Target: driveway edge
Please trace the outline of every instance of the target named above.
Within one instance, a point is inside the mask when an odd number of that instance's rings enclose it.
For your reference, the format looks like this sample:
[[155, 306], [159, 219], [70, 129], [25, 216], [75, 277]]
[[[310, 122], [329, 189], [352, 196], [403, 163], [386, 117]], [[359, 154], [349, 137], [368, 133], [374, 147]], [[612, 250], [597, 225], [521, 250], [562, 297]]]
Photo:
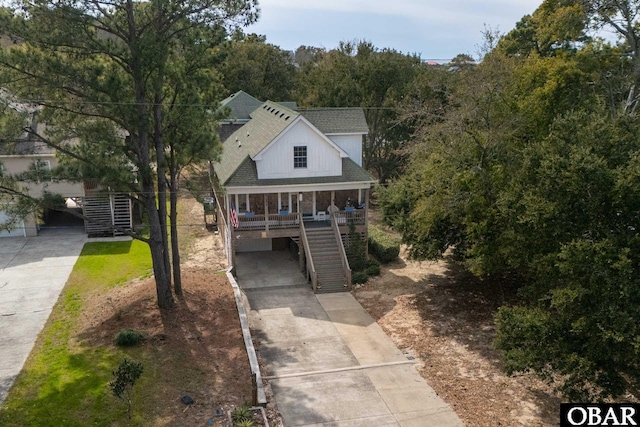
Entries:
[[233, 289], [245, 345], [249, 360], [252, 373], [256, 375], [257, 391], [257, 403], [264, 406], [267, 402], [266, 396], [256, 352], [253, 343], [250, 331], [247, 314], [243, 304], [241, 292], [237, 282], [230, 271], [233, 269], [227, 269], [226, 275]]

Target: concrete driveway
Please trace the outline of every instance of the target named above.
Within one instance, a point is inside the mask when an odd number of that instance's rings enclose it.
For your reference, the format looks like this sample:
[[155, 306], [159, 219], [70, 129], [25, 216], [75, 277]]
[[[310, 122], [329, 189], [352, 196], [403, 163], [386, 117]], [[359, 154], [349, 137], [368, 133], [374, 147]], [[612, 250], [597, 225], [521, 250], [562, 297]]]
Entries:
[[0, 330], [2, 334], [0, 341], [0, 404], [3, 402], [11, 385], [23, 366], [34, 344], [71, 272], [84, 244], [87, 240], [85, 235], [71, 234], [63, 236], [41, 236], [29, 238], [0, 238]]
[[[256, 286], [256, 281], [250, 281], [251, 287], [243, 290], [250, 306], [249, 318], [254, 340], [264, 363], [263, 377], [269, 379], [285, 426], [461, 426], [462, 422], [448, 405], [438, 397], [417, 372], [412, 361], [396, 347], [392, 341], [349, 293], [315, 295], [307, 285], [278, 286], [277, 278], [272, 274], [270, 282], [261, 287]], [[298, 267], [293, 261], [276, 263], [270, 259], [272, 269], [285, 275], [282, 283], [290, 283], [290, 275]], [[252, 259], [246, 255], [240, 262], [247, 262]]]

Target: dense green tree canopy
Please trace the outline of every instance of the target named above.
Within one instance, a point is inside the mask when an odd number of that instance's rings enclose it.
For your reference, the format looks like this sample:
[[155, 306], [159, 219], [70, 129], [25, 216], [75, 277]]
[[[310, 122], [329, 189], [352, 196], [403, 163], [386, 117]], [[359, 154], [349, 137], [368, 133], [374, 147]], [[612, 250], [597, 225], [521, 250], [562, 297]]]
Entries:
[[215, 139], [180, 127], [193, 125], [194, 121], [181, 119], [177, 109], [188, 106], [190, 118], [204, 121], [202, 132], [213, 130], [206, 124], [209, 110], [214, 110], [222, 94], [213, 71], [225, 24], [249, 24], [256, 18], [255, 2], [249, 1], [190, 0], [186, 1], [154, 0], [149, 2], [105, 1], [54, 2], [38, 0], [33, 2], [22, 2], [0, 20], [2, 32], [20, 42], [0, 52], [0, 85], [20, 101], [27, 101], [39, 107], [41, 120], [47, 124], [46, 136], [36, 129], [26, 128], [33, 136], [63, 152], [66, 157], [61, 178], [80, 180], [95, 178], [105, 187], [129, 193], [143, 205], [149, 222], [149, 236], [129, 230], [132, 237], [148, 242], [151, 251], [159, 305], [166, 308], [172, 305], [171, 276], [167, 230], [167, 176], [173, 176], [184, 160], [167, 159], [167, 152], [182, 159], [209, 154], [202, 141]]
[[378, 49], [368, 42], [341, 42], [338, 48], [327, 52], [300, 48], [299, 55], [309, 59], [303, 63], [297, 77], [296, 100], [301, 107], [363, 107], [369, 128], [369, 133], [365, 138], [363, 149], [365, 167], [376, 174], [381, 183], [396, 175], [401, 169], [407, 143], [415, 129], [410, 122], [403, 120], [399, 113], [402, 102], [412, 89], [417, 89], [414, 80], [429, 72], [418, 56], [403, 54], [391, 49]]
[[296, 69], [293, 64], [293, 59], [290, 53], [266, 42], [266, 38], [254, 34], [246, 35], [237, 31], [223, 50], [226, 58], [219, 68], [223, 78], [223, 82], [229, 93], [233, 93], [242, 90], [263, 101], [269, 100], [276, 101], [292, 101], [291, 91], [294, 83]]
[[[576, 400], [599, 399], [618, 396], [640, 383], [640, 309], [640, 259], [638, 253], [639, 208], [636, 193], [640, 190], [637, 160], [640, 149], [640, 130], [635, 104], [634, 47], [629, 41], [638, 34], [636, 2], [545, 1], [533, 15], [523, 18], [515, 30], [500, 39], [495, 49], [478, 65], [460, 71], [454, 85], [446, 91], [449, 99], [442, 118], [422, 128], [407, 172], [381, 193], [385, 220], [402, 232], [412, 257], [437, 259], [448, 250], [474, 274], [495, 281], [506, 275], [519, 278], [522, 305], [501, 308], [497, 315], [498, 347], [504, 351], [509, 372], [532, 370], [555, 382], [568, 399]], [[627, 34], [616, 47], [585, 36], [591, 24], [618, 26]]]

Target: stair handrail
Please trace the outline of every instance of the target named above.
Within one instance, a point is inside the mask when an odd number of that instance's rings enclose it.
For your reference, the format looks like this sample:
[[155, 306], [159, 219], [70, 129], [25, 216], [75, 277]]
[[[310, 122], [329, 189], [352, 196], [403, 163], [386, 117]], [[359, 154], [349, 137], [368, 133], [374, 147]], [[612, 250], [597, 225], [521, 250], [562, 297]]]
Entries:
[[339, 253], [342, 264], [345, 277], [345, 286], [350, 286], [352, 278], [352, 271], [350, 268], [348, 260], [346, 253], [337, 221], [337, 216], [332, 213], [331, 216], [331, 224], [336, 240], [337, 245], [339, 249]]
[[307, 268], [310, 268], [311, 273], [312, 285], [314, 292], [318, 289], [318, 279], [309, 245], [305, 227], [304, 226], [304, 222], [302, 219], [302, 214], [299, 213], [300, 234], [303, 245], [304, 250], [307, 261]]

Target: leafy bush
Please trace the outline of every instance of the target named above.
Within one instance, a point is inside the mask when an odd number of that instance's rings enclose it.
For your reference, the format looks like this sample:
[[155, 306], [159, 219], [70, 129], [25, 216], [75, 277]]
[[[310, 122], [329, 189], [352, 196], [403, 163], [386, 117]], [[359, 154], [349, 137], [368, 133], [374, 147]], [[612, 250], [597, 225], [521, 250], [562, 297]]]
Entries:
[[144, 340], [144, 336], [139, 332], [129, 329], [122, 329], [115, 337], [115, 341], [116, 345], [122, 347], [126, 347], [133, 346], [138, 344]]
[[367, 275], [372, 276], [376, 276], [380, 275], [380, 266], [378, 265], [370, 265], [366, 270]]
[[113, 396], [122, 400], [127, 404], [127, 411], [130, 419], [131, 417], [132, 391], [135, 384], [143, 372], [143, 365], [125, 358], [118, 366], [116, 370], [112, 372], [114, 380], [108, 384], [112, 392]]
[[349, 228], [349, 243], [346, 249], [346, 253], [349, 263], [350, 268], [354, 271], [361, 271], [365, 270], [366, 266], [365, 243], [361, 234], [356, 231], [354, 223], [350, 221]]
[[355, 284], [360, 284], [364, 283], [368, 280], [368, 276], [366, 272], [358, 271], [359, 272], [354, 272], [352, 275], [352, 283]]
[[368, 244], [369, 252], [379, 260], [383, 264], [389, 263], [393, 261], [398, 257], [400, 250], [400, 239], [391, 236], [387, 233], [374, 226], [369, 226], [368, 233], [369, 231]]
[[376, 258], [369, 258], [366, 263], [367, 267], [376, 266], [376, 267], [380, 267], [380, 262], [375, 259]]

